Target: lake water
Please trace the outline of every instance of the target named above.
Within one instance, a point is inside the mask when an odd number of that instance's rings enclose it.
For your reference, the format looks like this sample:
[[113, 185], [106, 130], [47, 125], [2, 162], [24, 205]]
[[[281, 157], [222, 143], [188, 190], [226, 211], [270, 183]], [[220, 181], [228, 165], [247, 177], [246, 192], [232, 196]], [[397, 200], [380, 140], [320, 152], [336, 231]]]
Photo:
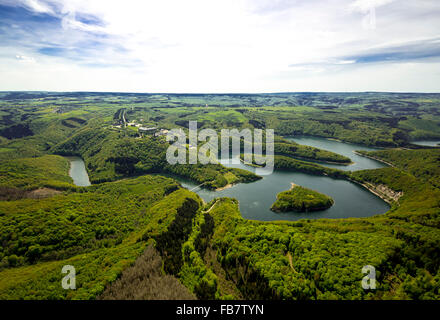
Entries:
[[[247, 219], [264, 221], [285, 220], [292, 220], [326, 218], [366, 217], [386, 213], [389, 209], [389, 205], [381, 199], [357, 184], [344, 180], [338, 180], [323, 176], [317, 176], [301, 173], [280, 171], [276, 171], [260, 180], [252, 183], [235, 185], [230, 188], [220, 191], [211, 191], [199, 188], [193, 182], [179, 178], [173, 177], [181, 182], [183, 186], [196, 192], [206, 201], [221, 197], [231, 197], [239, 200], [240, 210], [243, 217]], [[271, 205], [276, 199], [276, 195], [280, 192], [290, 189], [291, 182], [331, 196], [335, 202], [333, 206], [326, 210], [316, 212], [302, 213], [291, 212], [287, 213], [275, 213], [270, 210]], [[300, 143], [317, 147], [345, 155], [350, 157], [355, 163], [349, 166], [332, 165], [332, 167], [348, 170], [370, 169], [384, 167], [382, 163], [355, 155], [352, 150], [375, 150], [362, 146], [333, 141], [321, 138], [296, 137], [291, 139]], [[230, 164], [224, 166], [242, 168], [253, 172], [255, 168], [241, 164]]]
[[303, 145], [306, 145], [334, 152], [347, 157], [352, 160], [353, 164], [349, 165], [328, 164], [322, 163], [321, 164], [332, 168], [336, 168], [342, 170], [348, 170], [353, 171], [357, 170], [381, 168], [386, 166], [386, 165], [378, 161], [373, 160], [369, 158], [357, 155], [353, 151], [359, 150], [368, 151], [372, 151], [379, 150], [372, 148], [355, 144], [351, 144], [323, 138], [313, 137], [299, 136], [297, 137], [284, 137], [288, 140], [296, 142]]
[[[246, 184], [237, 184], [230, 188], [219, 191], [212, 191], [199, 188], [194, 182], [173, 176], [177, 180], [181, 182], [183, 186], [196, 192], [206, 201], [221, 197], [230, 197], [239, 200], [241, 215], [247, 219], [264, 221], [285, 220], [292, 220], [326, 218], [366, 217], [384, 213], [389, 210], [389, 205], [366, 189], [354, 183], [344, 180], [338, 180], [323, 176], [316, 176], [303, 173], [276, 171], [258, 181]], [[290, 189], [291, 182], [321, 192], [330, 196], [336, 201], [331, 208], [322, 211], [306, 213], [291, 212], [287, 213], [276, 213], [269, 210], [276, 197], [277, 193]], [[354, 150], [376, 150], [368, 147], [313, 137], [290, 137], [290, 139], [301, 144], [308, 145], [335, 152], [350, 157], [354, 163], [348, 166], [324, 164], [330, 167], [346, 170], [353, 170], [370, 169], [384, 167], [383, 163], [359, 156], [353, 153]], [[91, 186], [83, 159], [77, 157], [66, 157], [71, 165], [69, 172], [76, 186]], [[254, 172], [255, 168], [240, 163], [236, 164], [225, 164], [225, 166], [241, 168]]]
[[71, 178], [72, 178], [75, 185], [80, 186], [89, 186], [91, 185], [88, 174], [85, 167], [84, 160], [79, 157], [75, 157], [71, 156], [73, 157], [66, 157], [70, 162], [70, 167], [69, 174]]
[[440, 147], [440, 140], [423, 140], [421, 141], [411, 141], [412, 144], [423, 146], [438, 147]]

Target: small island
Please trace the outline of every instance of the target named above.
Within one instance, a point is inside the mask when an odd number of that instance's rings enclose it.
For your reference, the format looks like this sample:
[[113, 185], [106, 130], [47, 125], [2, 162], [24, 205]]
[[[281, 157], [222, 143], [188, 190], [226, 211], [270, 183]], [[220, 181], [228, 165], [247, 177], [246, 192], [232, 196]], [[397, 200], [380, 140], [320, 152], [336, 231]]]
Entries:
[[293, 182], [290, 190], [281, 192], [277, 195], [277, 199], [271, 207], [271, 210], [275, 212], [289, 212], [287, 211], [306, 212], [324, 210], [330, 208], [334, 204], [334, 200], [330, 197], [326, 195], [310, 189], [296, 185]]

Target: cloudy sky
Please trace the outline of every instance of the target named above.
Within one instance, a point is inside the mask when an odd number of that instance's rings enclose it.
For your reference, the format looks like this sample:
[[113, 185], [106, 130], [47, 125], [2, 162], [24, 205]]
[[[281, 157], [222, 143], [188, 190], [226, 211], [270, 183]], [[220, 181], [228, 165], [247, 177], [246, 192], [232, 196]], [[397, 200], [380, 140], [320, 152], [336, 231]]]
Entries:
[[91, 91], [148, 92], [261, 92], [310, 91], [389, 91], [440, 92], [440, 0], [148, 0], [0, 0], [0, 90]]

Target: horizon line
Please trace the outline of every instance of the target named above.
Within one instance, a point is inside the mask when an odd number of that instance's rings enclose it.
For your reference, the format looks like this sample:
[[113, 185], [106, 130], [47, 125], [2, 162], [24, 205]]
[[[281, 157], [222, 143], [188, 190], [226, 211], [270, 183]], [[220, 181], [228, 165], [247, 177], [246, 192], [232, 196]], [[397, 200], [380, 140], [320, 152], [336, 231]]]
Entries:
[[86, 90], [64, 91], [34, 90], [0, 90], [0, 93], [17, 92], [28, 93], [26, 92], [39, 93], [107, 93], [130, 94], [164, 94], [177, 95], [181, 94], [202, 95], [253, 95], [276, 94], [314, 94], [318, 93], [337, 94], [347, 93], [360, 94], [428, 94], [440, 94], [440, 91], [435, 92], [413, 91], [284, 91], [262, 92], [155, 92], [133, 91], [92, 91]]

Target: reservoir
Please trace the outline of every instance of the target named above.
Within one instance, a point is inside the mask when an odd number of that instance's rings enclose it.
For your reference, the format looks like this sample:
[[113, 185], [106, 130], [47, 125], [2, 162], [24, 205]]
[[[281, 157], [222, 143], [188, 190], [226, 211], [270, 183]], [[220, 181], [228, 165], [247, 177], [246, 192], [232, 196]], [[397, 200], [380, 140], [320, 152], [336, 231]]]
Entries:
[[66, 157], [70, 162], [69, 176], [72, 178], [75, 185], [80, 186], [90, 186], [91, 184], [89, 180], [89, 177], [87, 173], [83, 159], [79, 157], [73, 156], [69, 156], [71, 157]]
[[[286, 220], [293, 221], [303, 219], [336, 218], [365, 217], [386, 213], [390, 208], [387, 203], [361, 186], [345, 180], [338, 180], [323, 176], [316, 176], [298, 172], [274, 171], [271, 175], [265, 176], [261, 180], [246, 184], [242, 183], [220, 191], [213, 191], [202, 189], [192, 182], [181, 178], [177, 178], [183, 186], [197, 193], [206, 201], [221, 197], [229, 197], [239, 199], [240, 210], [243, 218], [263, 221]], [[277, 194], [290, 188], [291, 182], [312, 189], [330, 196], [334, 199], [335, 203], [331, 208], [321, 211], [305, 213], [288, 212], [284, 213], [271, 212], [270, 207], [276, 199]], [[306, 138], [289, 138], [299, 143], [317, 147], [345, 155], [351, 158], [354, 164], [349, 166], [335, 165], [327, 165], [332, 167], [347, 170], [353, 170], [370, 169], [384, 167], [382, 163], [355, 155], [353, 150], [373, 150], [375, 149], [319, 138]], [[230, 164], [224, 166], [242, 168], [253, 172], [255, 168], [241, 164]]]
[[284, 137], [288, 140], [293, 141], [299, 144], [304, 145], [310, 146], [325, 150], [334, 152], [347, 157], [352, 160], [353, 164], [349, 165], [344, 165], [320, 163], [325, 166], [342, 170], [348, 170], [352, 171], [368, 169], [374, 169], [379, 168], [387, 166], [380, 162], [366, 157], [360, 156], [353, 152], [357, 150], [368, 151], [372, 151], [379, 150], [372, 148], [355, 144], [351, 144], [323, 138], [315, 137], [299, 136], [297, 137]]

